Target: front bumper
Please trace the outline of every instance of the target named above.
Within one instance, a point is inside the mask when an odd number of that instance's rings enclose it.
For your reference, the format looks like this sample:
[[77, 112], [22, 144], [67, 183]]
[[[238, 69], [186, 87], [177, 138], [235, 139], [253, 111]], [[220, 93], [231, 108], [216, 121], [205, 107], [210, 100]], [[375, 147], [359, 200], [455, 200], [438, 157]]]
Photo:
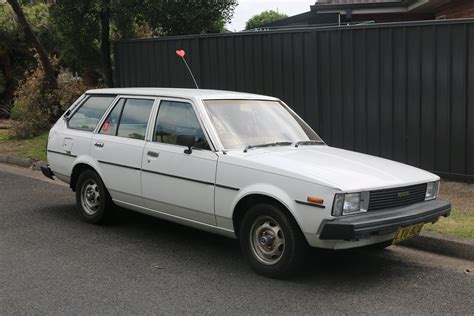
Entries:
[[400, 208], [370, 212], [358, 215], [342, 217], [329, 221], [325, 222], [320, 234], [319, 238], [323, 240], [357, 240], [372, 235], [382, 235], [396, 232], [400, 227], [418, 223], [423, 223], [436, 222], [440, 216], [446, 217], [450, 215], [451, 207], [449, 203], [439, 200], [432, 200], [423, 202]]

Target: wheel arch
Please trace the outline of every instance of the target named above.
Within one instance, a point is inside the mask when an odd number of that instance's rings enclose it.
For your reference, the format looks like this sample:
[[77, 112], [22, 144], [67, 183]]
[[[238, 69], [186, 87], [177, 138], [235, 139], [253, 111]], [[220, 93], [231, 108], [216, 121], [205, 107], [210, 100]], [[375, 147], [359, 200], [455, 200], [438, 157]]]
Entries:
[[103, 182], [103, 178], [97, 167], [90, 163], [85, 161], [79, 161], [73, 166], [70, 179], [70, 187], [75, 193], [76, 189], [76, 185], [80, 174], [86, 170], [91, 170], [97, 173], [102, 180]]
[[302, 227], [297, 219], [291, 210], [290, 204], [272, 194], [261, 192], [253, 192], [242, 196], [235, 205], [233, 211], [232, 218], [234, 233], [239, 239], [240, 230], [240, 226], [245, 214], [251, 206], [260, 203], [269, 203], [280, 207], [290, 219], [294, 221], [302, 232]]

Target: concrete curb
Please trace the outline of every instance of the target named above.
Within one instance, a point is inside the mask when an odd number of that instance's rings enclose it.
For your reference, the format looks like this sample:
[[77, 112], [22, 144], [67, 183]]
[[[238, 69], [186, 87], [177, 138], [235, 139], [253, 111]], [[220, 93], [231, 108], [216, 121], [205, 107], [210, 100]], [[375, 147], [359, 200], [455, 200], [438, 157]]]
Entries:
[[22, 157], [5, 155], [0, 155], [0, 162], [16, 165], [18, 166], [30, 168], [35, 162], [34, 160], [30, 158], [26, 158]]
[[409, 240], [402, 242], [400, 245], [435, 253], [469, 260], [474, 260], [474, 240], [456, 237], [446, 236], [438, 233], [430, 232], [424, 232], [419, 235]]

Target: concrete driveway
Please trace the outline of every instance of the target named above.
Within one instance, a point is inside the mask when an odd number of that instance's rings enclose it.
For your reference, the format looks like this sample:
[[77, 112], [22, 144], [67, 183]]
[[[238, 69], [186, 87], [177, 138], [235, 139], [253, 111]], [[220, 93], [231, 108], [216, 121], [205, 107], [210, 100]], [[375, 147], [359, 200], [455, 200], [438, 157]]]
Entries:
[[195, 230], [124, 210], [119, 212], [116, 220], [108, 226], [96, 226], [82, 222], [75, 209], [74, 194], [66, 187], [42, 180], [40, 173], [0, 164], [0, 314], [217, 314], [413, 314], [471, 314], [474, 309], [474, 263], [398, 247], [378, 252], [355, 251], [339, 253], [314, 251], [308, 261], [304, 275], [291, 280], [280, 281], [263, 278], [253, 273], [244, 262], [236, 241]]

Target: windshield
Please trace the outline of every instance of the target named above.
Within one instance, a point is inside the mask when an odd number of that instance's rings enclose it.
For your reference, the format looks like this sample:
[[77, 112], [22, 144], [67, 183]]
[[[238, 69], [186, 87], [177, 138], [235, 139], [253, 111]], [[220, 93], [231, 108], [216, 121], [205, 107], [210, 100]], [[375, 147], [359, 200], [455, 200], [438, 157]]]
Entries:
[[321, 142], [320, 138], [307, 124], [287, 110], [284, 105], [277, 101], [251, 100], [204, 100], [205, 107], [223, 145], [227, 149], [239, 149], [254, 145], [285, 142], [295, 143], [305, 141], [312, 141]]

